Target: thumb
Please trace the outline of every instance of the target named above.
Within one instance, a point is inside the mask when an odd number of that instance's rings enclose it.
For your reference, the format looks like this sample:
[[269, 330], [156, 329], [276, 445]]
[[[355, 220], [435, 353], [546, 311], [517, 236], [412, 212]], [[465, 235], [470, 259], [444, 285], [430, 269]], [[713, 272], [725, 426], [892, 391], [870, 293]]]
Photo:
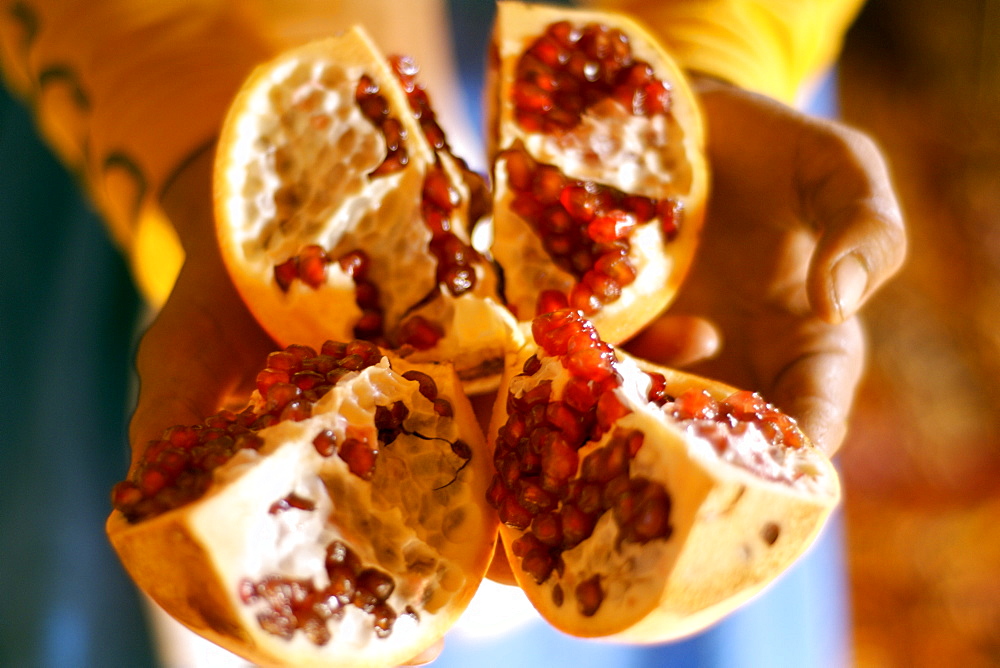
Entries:
[[807, 287], [812, 310], [822, 319], [831, 323], [843, 322], [853, 316], [871, 295], [900, 269], [906, 253], [906, 238], [902, 216], [883, 157], [875, 144], [866, 135], [845, 126], [816, 119], [800, 137], [797, 153], [800, 157], [796, 172], [803, 219], [810, 222], [820, 234], [810, 265]]

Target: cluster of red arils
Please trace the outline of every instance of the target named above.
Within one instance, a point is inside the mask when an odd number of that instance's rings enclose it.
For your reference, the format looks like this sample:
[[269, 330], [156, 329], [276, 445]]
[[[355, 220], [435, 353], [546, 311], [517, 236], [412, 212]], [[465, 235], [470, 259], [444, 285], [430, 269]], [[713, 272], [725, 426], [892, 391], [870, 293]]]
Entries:
[[765, 400], [759, 393], [743, 390], [735, 392], [723, 400], [715, 400], [708, 392], [691, 389], [674, 398], [660, 392], [658, 398], [650, 400], [665, 409], [672, 418], [681, 421], [710, 421], [733, 429], [739, 425], [754, 425], [769, 444], [792, 449], [802, 448], [806, 438], [795, 420]]
[[269, 355], [266, 368], [257, 374], [256, 387], [262, 399], [258, 408], [249, 407], [238, 413], [224, 410], [206, 419], [203, 424], [190, 426], [178, 425], [166, 429], [161, 437], [148, 445], [129, 479], [117, 483], [112, 492], [112, 505], [134, 523], [185, 504], [200, 497], [211, 483], [212, 471], [243, 449], [259, 449], [263, 442], [257, 431], [287, 420], [299, 421], [310, 417], [312, 406], [345, 375], [373, 365], [383, 358], [378, 346], [366, 341], [357, 340], [346, 343], [326, 342], [319, 354], [309, 346], [293, 345]]
[[422, 132], [434, 150], [449, 150], [444, 131], [437, 122], [436, 115], [431, 106], [427, 91], [416, 79], [419, 69], [416, 63], [411, 57], [404, 55], [392, 55], [388, 60], [405, 93], [414, 118], [420, 125]]
[[670, 241], [676, 236], [682, 212], [679, 202], [669, 199], [657, 200], [637, 195], [629, 195], [609, 186], [569, 178], [555, 166], [538, 162], [520, 147], [504, 151], [508, 181], [513, 194], [510, 209], [531, 226], [555, 264], [576, 278], [577, 282], [567, 294], [554, 290], [543, 290], [536, 305], [536, 315], [568, 307], [593, 315], [605, 305], [618, 300], [623, 288], [635, 281], [637, 270], [630, 259], [631, 235], [638, 226], [659, 218], [665, 240]]
[[[619, 401], [614, 390], [621, 385], [613, 349], [599, 339], [592, 325], [576, 311], [564, 310], [535, 318], [533, 322], [533, 337], [548, 356], [557, 357], [570, 376], [560, 397], [553, 396], [551, 380], [541, 380], [519, 394], [512, 392], [507, 397], [508, 420], [498, 431], [494, 453], [496, 471], [487, 496], [504, 524], [524, 532], [511, 547], [523, 570], [541, 584], [561, 567], [562, 553], [589, 538], [601, 516], [611, 511], [619, 528], [618, 541], [642, 543], [670, 536], [670, 498], [663, 485], [631, 473], [629, 465], [643, 444], [643, 433], [615, 426], [630, 410]], [[573, 593], [581, 612], [594, 615], [602, 598], [599, 577]], [[536, 354], [525, 361], [521, 375], [529, 379], [539, 372], [543, 363]], [[580, 449], [609, 435], [604, 445], [593, 447], [581, 458]], [[561, 606], [565, 593], [557, 583], [553, 589], [554, 601]]]
[[[322, 647], [332, 639], [327, 622], [342, 619], [347, 606], [354, 606], [371, 616], [374, 633], [380, 638], [389, 637], [399, 614], [386, 602], [396, 587], [390, 574], [373, 567], [364, 567], [359, 557], [342, 541], [334, 540], [327, 546], [325, 564], [330, 583], [320, 589], [310, 580], [295, 580], [275, 575], [265, 577], [256, 582], [246, 578], [239, 584], [239, 592], [242, 603], [262, 608], [256, 617], [263, 631], [290, 641], [296, 632], [301, 632], [310, 641]], [[403, 613], [415, 617], [417, 612], [408, 606]]]
[[608, 98], [618, 101], [630, 113], [637, 116], [651, 116], [668, 112], [671, 104], [670, 88], [656, 77], [650, 64], [634, 58], [628, 37], [618, 29], [599, 24], [590, 24], [578, 29], [566, 21], [553, 23], [523, 54], [517, 64], [512, 94], [517, 122], [528, 132], [557, 133], [576, 126], [586, 109]]
[[368, 175], [374, 177], [387, 175], [403, 169], [409, 163], [409, 155], [405, 145], [406, 133], [400, 121], [389, 114], [388, 102], [381, 93], [379, 85], [369, 75], [362, 75], [356, 87], [355, 100], [364, 116], [382, 132], [387, 148], [387, 154], [382, 163]]
[[458, 237], [452, 229], [452, 213], [459, 203], [459, 194], [450, 183], [447, 175], [440, 166], [434, 166], [428, 170], [423, 183], [421, 212], [425, 223], [432, 235], [429, 249], [437, 261], [436, 280], [446, 287], [452, 295], [458, 296], [473, 289], [476, 283], [475, 263], [483, 260], [478, 252]]

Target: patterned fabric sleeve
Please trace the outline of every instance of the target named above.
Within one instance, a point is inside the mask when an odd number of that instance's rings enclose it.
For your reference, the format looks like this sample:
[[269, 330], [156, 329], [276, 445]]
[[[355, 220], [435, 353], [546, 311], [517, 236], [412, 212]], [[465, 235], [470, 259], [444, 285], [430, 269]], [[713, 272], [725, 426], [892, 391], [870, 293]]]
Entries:
[[0, 15], [0, 57], [6, 84], [33, 108], [41, 133], [68, 168], [75, 174], [106, 221], [114, 239], [126, 252], [139, 286], [155, 306], [168, 294], [183, 258], [178, 238], [156, 206], [157, 194], [183, 161], [214, 138], [228, 103], [241, 81], [268, 50], [249, 18], [237, 11], [238, 4], [211, 0], [179, 1], [20, 0], [4, 3]]

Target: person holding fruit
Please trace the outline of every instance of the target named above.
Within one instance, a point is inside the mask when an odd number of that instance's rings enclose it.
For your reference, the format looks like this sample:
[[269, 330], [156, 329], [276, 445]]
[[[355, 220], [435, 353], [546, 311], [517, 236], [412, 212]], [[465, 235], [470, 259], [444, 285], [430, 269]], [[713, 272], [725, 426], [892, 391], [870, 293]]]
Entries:
[[[415, 56], [457, 154], [471, 156], [476, 133], [463, 123], [462, 96], [446, 40], [447, 6], [434, 2], [407, 5], [334, 3], [320, 12], [314, 3], [232, 5], [204, 2], [125, 13], [101, 3], [19, 3], [2, 41], [7, 84], [32, 102], [42, 132], [61, 159], [79, 174], [127, 257], [155, 318], [139, 345], [136, 362], [141, 385], [129, 436], [136, 454], [167, 425], [196, 423], [251, 387], [259, 362], [274, 346], [232, 286], [215, 244], [212, 181], [215, 137], [230, 100], [252, 67], [290, 46], [363, 20], [386, 48]], [[671, 309], [626, 345], [636, 355], [758, 390], [797, 419], [809, 438], [832, 455], [844, 440], [851, 401], [863, 368], [864, 342], [857, 312], [900, 267], [906, 246], [902, 220], [884, 161], [872, 140], [847, 127], [794, 109], [806, 87], [828, 67], [857, 3], [804, 3], [795, 11], [781, 13], [768, 2], [753, 3], [754, 13], [727, 2], [621, 2], [608, 2], [645, 20], [688, 70], [704, 116], [712, 186], [701, 249]], [[110, 52], [133, 54], [127, 59], [99, 57]], [[468, 8], [458, 1], [452, 9], [456, 16]]]

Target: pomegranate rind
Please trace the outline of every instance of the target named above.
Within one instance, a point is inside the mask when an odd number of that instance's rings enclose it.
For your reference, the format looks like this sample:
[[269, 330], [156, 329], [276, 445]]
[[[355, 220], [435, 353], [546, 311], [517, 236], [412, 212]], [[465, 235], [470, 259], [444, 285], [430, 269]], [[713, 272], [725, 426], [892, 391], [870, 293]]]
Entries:
[[[134, 524], [115, 510], [105, 526], [112, 544], [134, 582], [167, 612], [195, 632], [256, 664], [310, 666], [394, 666], [409, 660], [441, 638], [469, 604], [493, 556], [497, 519], [483, 499], [491, 470], [482, 433], [454, 372], [447, 365], [413, 365], [395, 358], [360, 372], [355, 380], [339, 385], [316, 404], [311, 417], [301, 421], [285, 421], [257, 432], [265, 441], [259, 452], [243, 451], [213, 473], [213, 482], [206, 494], [196, 501]], [[240, 584], [273, 574], [292, 579], [322, 580], [323, 552], [330, 539], [342, 540], [368, 565], [390, 574], [397, 584], [390, 602], [398, 616], [388, 637], [376, 638], [368, 613], [346, 604], [343, 619], [328, 626], [333, 638], [319, 646], [297, 631], [289, 640], [262, 630], [256, 616], [260, 610], [240, 599]], [[325, 428], [343, 428], [345, 415], [351, 425], [379, 396], [380, 388], [388, 392], [382, 396], [422, 406], [417, 426], [443, 425], [439, 440], [402, 434], [389, 446], [382, 446], [379, 457], [393, 456], [395, 466], [377, 466], [370, 482], [353, 473], [339, 456], [322, 457], [311, 441]], [[437, 418], [428, 400], [420, 403], [418, 383], [401, 378], [411, 368], [430, 375], [453, 408], [453, 418]], [[314, 511], [289, 510], [275, 514], [274, 503], [293, 494], [316, 503]], [[446, 439], [458, 436], [473, 452], [467, 463], [449, 452]], [[417, 616], [403, 613], [410, 605]], [[302, 534], [299, 544], [289, 536]]]
[[[490, 157], [493, 163], [495, 242], [491, 250], [508, 275], [505, 292], [509, 305], [523, 322], [535, 317], [537, 296], [543, 289], [567, 293], [578, 279], [552, 262], [531, 226], [511, 210], [512, 191], [507, 178], [504, 150], [523, 146], [538, 163], [553, 164], [570, 178], [614, 187], [626, 193], [675, 200], [684, 212], [675, 236], [667, 240], [656, 218], [637, 229], [628, 256], [637, 271], [635, 282], [622, 288], [620, 297], [589, 316], [606, 342], [621, 343], [639, 331], [671, 303], [692, 263], [703, 223], [709, 180], [704, 143], [704, 131], [700, 108], [683, 72], [666, 49], [641, 25], [624, 14], [505, 1], [498, 3], [487, 78], [485, 103]], [[547, 145], [547, 134], [526, 131], [515, 120], [512, 90], [518, 59], [549, 25], [567, 20], [577, 28], [593, 23], [619, 29], [628, 36], [635, 57], [652, 65], [656, 77], [669, 86], [672, 104], [667, 118], [671, 129], [662, 140], [644, 144], [635, 157], [616, 166], [601, 159], [584, 159], [561, 144]], [[629, 121], [623, 107], [620, 115], [604, 116], [593, 108], [585, 114], [613, 142], [619, 142]], [[658, 170], [643, 166], [656, 151], [669, 155]], [[640, 190], [624, 174], [648, 170]]]
[[[386, 333], [411, 316], [432, 313], [444, 335], [433, 348], [414, 351], [400, 344], [400, 354], [412, 353], [417, 361], [440, 360], [453, 362], [472, 391], [495, 388], [514, 320], [498, 298], [496, 274], [487, 262], [474, 263], [475, 287], [457, 298], [437, 283], [437, 261], [427, 248], [432, 236], [421, 215], [422, 189], [428, 170], [442, 168], [459, 199], [451, 218], [451, 231], [468, 245], [470, 191], [463, 165], [446, 151], [436, 152], [429, 144], [388, 61], [360, 26], [341, 34], [291, 49], [253, 70], [234, 100], [222, 126], [213, 177], [217, 238], [225, 266], [242, 299], [264, 329], [281, 345], [297, 343], [319, 347], [325, 339], [346, 340], [362, 335], [354, 329], [363, 316], [354, 277], [336, 261], [351, 251], [361, 250], [370, 258], [369, 279], [376, 285]], [[354, 100], [362, 75], [371, 78], [388, 107], [387, 117], [400, 122], [407, 163], [389, 174], [371, 175], [388, 155], [385, 137]], [[275, 268], [311, 245], [327, 252], [322, 278], [312, 285], [295, 277], [283, 290], [275, 277]], [[464, 325], [463, 318], [477, 317], [477, 327]]]
[[[838, 474], [824, 454], [808, 442], [798, 449], [802, 469], [809, 472], [810, 484], [792, 485], [763, 479], [747, 470], [722, 460], [707, 441], [693, 436], [661, 413], [656, 406], [620, 390], [614, 392], [631, 411], [615, 426], [642, 431], [646, 438], [632, 463], [633, 473], [662, 484], [670, 496], [670, 537], [641, 544], [618, 541], [619, 531], [611, 512], [605, 512], [596, 525], [592, 537], [562, 554], [563, 562], [542, 585], [522, 569], [512, 544], [526, 532], [501, 524], [499, 532], [516, 580], [541, 616], [556, 628], [570, 635], [639, 644], [663, 642], [683, 638], [711, 626], [757, 595], [784, 573], [813, 543], [841, 498]], [[720, 402], [737, 390], [715, 381], [638, 360], [618, 350], [618, 369], [625, 377], [625, 387], [636, 378], [636, 371], [657, 372], [665, 376], [667, 393], [675, 396], [689, 389], [704, 390]], [[507, 421], [506, 392], [529, 356], [543, 354], [530, 344], [508, 359], [488, 434], [491, 448], [495, 448], [498, 429]], [[593, 615], [582, 615], [571, 596], [578, 584], [599, 573], [604, 593], [602, 604]], [[563, 602], [557, 605], [553, 590], [560, 586]], [[553, 380], [553, 400], [558, 397], [560, 380]], [[582, 447], [580, 461], [592, 443]]]

